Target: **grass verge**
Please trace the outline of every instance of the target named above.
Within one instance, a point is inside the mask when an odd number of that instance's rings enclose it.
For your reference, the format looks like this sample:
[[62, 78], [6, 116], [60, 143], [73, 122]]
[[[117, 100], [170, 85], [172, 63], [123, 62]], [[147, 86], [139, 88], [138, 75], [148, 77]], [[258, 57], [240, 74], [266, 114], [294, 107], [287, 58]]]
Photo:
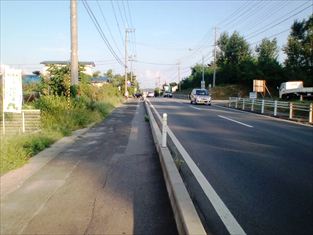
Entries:
[[89, 86], [86, 89], [80, 97], [75, 98], [71, 98], [69, 102], [65, 96], [43, 96], [28, 105], [41, 110], [41, 132], [36, 133], [1, 137], [0, 166], [0, 175], [24, 165], [30, 158], [49, 146], [56, 141], [64, 136], [71, 135], [72, 131], [86, 127], [90, 124], [93, 123], [102, 121], [113, 109], [122, 103], [123, 99], [112, 86], [108, 86], [100, 88], [96, 88]]

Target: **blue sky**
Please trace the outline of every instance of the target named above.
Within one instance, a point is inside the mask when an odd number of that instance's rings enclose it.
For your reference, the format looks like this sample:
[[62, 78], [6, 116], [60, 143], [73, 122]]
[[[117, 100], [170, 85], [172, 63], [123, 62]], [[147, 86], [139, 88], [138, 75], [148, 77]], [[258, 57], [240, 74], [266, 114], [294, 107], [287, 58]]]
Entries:
[[[136, 55], [137, 62], [133, 62], [133, 69], [143, 87], [154, 87], [159, 76], [161, 82], [178, 81], [178, 67], [176, 63], [180, 62], [181, 77], [187, 76], [190, 72], [190, 68], [204, 56], [206, 63], [211, 61], [214, 41], [214, 27], [217, 27], [217, 35], [225, 31], [231, 33], [236, 30], [247, 39], [253, 49], [262, 38], [276, 35], [280, 48], [286, 44], [290, 26], [295, 19], [302, 20], [312, 14], [312, 0], [294, 1], [272, 1], [268, 0], [248, 1], [134, 1], [100, 1], [93, 0], [88, 3], [116, 54], [124, 61], [124, 46], [125, 28], [135, 28], [135, 33], [129, 34], [129, 55]], [[70, 56], [70, 2], [63, 0], [54, 1], [0, 0], [1, 12], [1, 64], [8, 64], [12, 67], [20, 68], [27, 73], [41, 68], [40, 62], [46, 60], [68, 60]], [[112, 68], [117, 73], [124, 73], [123, 67], [116, 62], [104, 43], [88, 15], [82, 1], [78, 1], [79, 61], [94, 61], [96, 65], [95, 70], [105, 71]], [[283, 62], [284, 56], [281, 52], [280, 59]]]

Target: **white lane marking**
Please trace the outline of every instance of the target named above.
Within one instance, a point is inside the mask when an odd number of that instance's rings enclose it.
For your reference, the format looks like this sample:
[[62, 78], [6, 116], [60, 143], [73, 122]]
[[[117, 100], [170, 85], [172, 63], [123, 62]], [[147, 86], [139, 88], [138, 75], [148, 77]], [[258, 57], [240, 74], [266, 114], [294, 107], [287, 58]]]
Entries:
[[[173, 139], [174, 145], [178, 148], [180, 153], [183, 158], [201, 187], [204, 193], [209, 200], [228, 231], [232, 235], [245, 235], [245, 232], [225, 204], [214, 189], [213, 187], [208, 181], [201, 171], [182, 145], [174, 134], [168, 126], [168, 134]], [[152, 108], [160, 121], [161, 117], [157, 110], [153, 106]], [[197, 107], [192, 107], [195, 108]]]
[[240, 122], [227, 117], [220, 115], [218, 115], [219, 117], [233, 122], [237, 123], [250, 128], [253, 128], [253, 126]]
[[203, 109], [191, 106], [190, 107], [197, 110], [203, 110]]

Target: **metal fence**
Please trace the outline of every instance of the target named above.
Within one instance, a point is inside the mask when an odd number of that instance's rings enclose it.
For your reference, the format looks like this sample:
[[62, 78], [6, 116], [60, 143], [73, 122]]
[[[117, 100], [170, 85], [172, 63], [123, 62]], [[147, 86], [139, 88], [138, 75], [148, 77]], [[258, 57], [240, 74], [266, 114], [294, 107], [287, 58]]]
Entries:
[[282, 118], [287, 118], [291, 120], [295, 120], [313, 123], [313, 103], [304, 103], [288, 102], [273, 100], [255, 99], [243, 98], [233, 97], [229, 98], [228, 106], [238, 109], [250, 111]]
[[0, 130], [2, 135], [10, 135], [35, 132], [39, 130], [40, 130], [41, 122], [41, 114], [40, 110], [22, 110], [22, 112], [20, 113], [8, 113], [2, 114], [1, 119], [1, 123]]

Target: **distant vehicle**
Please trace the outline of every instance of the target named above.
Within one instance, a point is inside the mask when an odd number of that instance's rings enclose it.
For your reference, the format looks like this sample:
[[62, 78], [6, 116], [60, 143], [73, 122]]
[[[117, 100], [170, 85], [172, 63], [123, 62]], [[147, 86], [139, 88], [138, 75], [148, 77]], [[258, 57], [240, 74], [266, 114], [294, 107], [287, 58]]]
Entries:
[[148, 92], [147, 97], [155, 97], [155, 93], [153, 92]]
[[142, 97], [142, 94], [141, 93], [137, 93], [134, 95], [137, 99], [138, 98]]
[[300, 98], [301, 100], [303, 96], [308, 97], [312, 97], [313, 95], [313, 87], [303, 87], [303, 81], [288, 81], [290, 82], [285, 82], [280, 85], [279, 92], [279, 98], [287, 98], [287, 99], [292, 96], [300, 96]]
[[211, 105], [211, 96], [209, 94], [208, 90], [204, 89], [196, 88], [195, 90], [194, 88], [190, 94], [190, 103], [193, 104], [202, 104]]
[[163, 93], [163, 97], [165, 97], [172, 98], [173, 94], [170, 92], [166, 91]]

